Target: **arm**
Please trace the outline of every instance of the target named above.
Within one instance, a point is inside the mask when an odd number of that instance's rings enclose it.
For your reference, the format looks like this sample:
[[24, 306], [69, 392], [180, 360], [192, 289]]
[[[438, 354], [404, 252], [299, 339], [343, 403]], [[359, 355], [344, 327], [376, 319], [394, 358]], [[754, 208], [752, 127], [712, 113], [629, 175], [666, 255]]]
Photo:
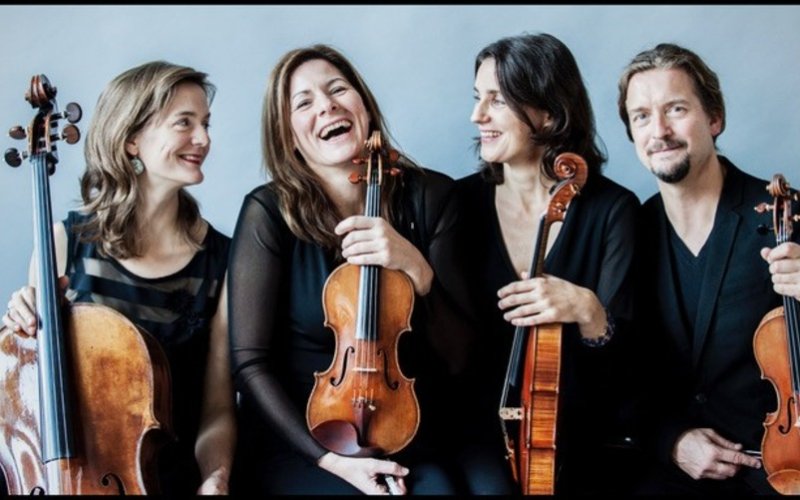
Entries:
[[229, 364], [229, 357], [227, 309], [227, 284], [223, 282], [219, 305], [211, 325], [210, 347], [208, 356], [201, 421], [197, 440], [195, 444], [195, 453], [201, 473], [202, 482], [198, 494], [228, 494], [228, 480], [232, 464], [236, 439], [236, 428], [234, 412], [234, 399]]
[[251, 196], [246, 199], [238, 220], [230, 255], [228, 282], [232, 365], [237, 388], [258, 408], [259, 414], [277, 434], [283, 436], [298, 453], [310, 463], [318, 466], [338, 476], [369, 495], [384, 492], [383, 486], [378, 484], [378, 474], [383, 473], [405, 475], [407, 471], [394, 462], [367, 458], [343, 457], [327, 451], [314, 440], [306, 425], [305, 416], [292, 400], [282, 384], [276, 371], [277, 361], [287, 353], [277, 351], [278, 337], [289, 333], [281, 330], [278, 315], [285, 311], [287, 305], [280, 301], [286, 290], [282, 285], [292, 263], [282, 249], [288, 247], [283, 239], [292, 237], [282, 219], [274, 201]]
[[[15, 332], [31, 336], [36, 334], [36, 312], [35, 290], [37, 275], [36, 259], [34, 254], [31, 258], [29, 265], [29, 285], [21, 288], [13, 293], [7, 305], [7, 310], [2, 318], [4, 325]], [[53, 234], [57, 268], [59, 279], [59, 286], [62, 291], [66, 290], [69, 281], [64, 275], [66, 271], [67, 251], [67, 239], [66, 230], [63, 222], [56, 222], [53, 228]]]

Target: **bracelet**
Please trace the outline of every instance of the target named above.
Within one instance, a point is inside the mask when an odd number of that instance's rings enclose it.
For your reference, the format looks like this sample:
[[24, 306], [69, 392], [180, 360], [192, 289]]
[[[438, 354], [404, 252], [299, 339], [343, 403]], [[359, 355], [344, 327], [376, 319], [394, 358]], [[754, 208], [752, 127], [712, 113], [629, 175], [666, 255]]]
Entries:
[[592, 347], [600, 347], [606, 345], [610, 341], [614, 334], [615, 330], [615, 325], [613, 317], [607, 309], [605, 309], [606, 313], [607, 323], [602, 335], [596, 338], [586, 338], [581, 336], [581, 340], [583, 344]]

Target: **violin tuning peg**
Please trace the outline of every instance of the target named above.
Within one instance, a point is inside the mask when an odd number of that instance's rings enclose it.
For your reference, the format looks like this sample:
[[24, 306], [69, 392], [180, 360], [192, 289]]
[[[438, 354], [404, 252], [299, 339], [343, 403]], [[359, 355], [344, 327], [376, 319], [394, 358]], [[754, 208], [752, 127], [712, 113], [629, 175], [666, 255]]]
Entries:
[[366, 163], [366, 161], [365, 159], [360, 157], [357, 157], [352, 160], [353, 165], [354, 164], [357, 165], [361, 165]]
[[388, 157], [390, 162], [393, 163], [397, 162], [399, 158], [399, 153], [397, 150], [391, 149], [390, 151], [389, 149]]
[[65, 117], [69, 123], [77, 123], [82, 117], [82, 108], [76, 102], [71, 102], [66, 105], [66, 108], [64, 114]]
[[7, 164], [12, 167], [18, 167], [22, 162], [22, 158], [19, 152], [16, 148], [10, 148], [5, 151], [4, 158]]
[[13, 138], [14, 139], [20, 140], [25, 138], [26, 136], [26, 132], [24, 128], [20, 126], [13, 126], [9, 131], [9, 136]]
[[356, 172], [352, 172], [349, 177], [349, 181], [354, 184], [356, 184], [362, 181], [364, 177], [360, 174]]
[[401, 174], [401, 170], [399, 168], [395, 167], [391, 167], [388, 172], [390, 176], [396, 176], [400, 174]]
[[61, 139], [65, 140], [69, 144], [75, 144], [80, 138], [80, 131], [75, 125], [69, 124], [64, 127], [64, 128], [61, 134]]

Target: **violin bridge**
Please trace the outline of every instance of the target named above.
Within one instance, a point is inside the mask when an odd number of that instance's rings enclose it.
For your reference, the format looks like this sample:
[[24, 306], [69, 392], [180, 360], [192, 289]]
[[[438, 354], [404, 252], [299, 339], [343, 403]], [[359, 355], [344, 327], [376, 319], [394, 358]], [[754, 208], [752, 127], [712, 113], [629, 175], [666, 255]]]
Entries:
[[499, 410], [499, 415], [501, 419], [506, 420], [522, 420], [523, 412], [521, 407], [501, 407]]

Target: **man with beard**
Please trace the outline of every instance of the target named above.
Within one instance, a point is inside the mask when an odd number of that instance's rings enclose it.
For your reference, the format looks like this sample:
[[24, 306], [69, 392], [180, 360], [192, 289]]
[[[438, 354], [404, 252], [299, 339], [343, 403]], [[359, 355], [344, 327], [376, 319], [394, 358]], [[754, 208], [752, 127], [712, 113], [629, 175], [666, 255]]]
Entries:
[[762, 229], [771, 219], [752, 210], [760, 202], [771, 202], [766, 181], [746, 174], [716, 150], [716, 140], [725, 128], [725, 107], [717, 75], [693, 52], [672, 44], [661, 44], [637, 55], [625, 69], [619, 83], [619, 111], [640, 160], [656, 177], [660, 191], [643, 205], [641, 322], [639, 359], [643, 371], [642, 442], [655, 460], [636, 491], [640, 493], [708, 495], [747, 493], [773, 493], [759, 458], [765, 415], [776, 408], [775, 389], [763, 379], [753, 351], [753, 336], [763, 315], [783, 302], [780, 293], [800, 300], [800, 245], [792, 241], [776, 246], [773, 233]]

